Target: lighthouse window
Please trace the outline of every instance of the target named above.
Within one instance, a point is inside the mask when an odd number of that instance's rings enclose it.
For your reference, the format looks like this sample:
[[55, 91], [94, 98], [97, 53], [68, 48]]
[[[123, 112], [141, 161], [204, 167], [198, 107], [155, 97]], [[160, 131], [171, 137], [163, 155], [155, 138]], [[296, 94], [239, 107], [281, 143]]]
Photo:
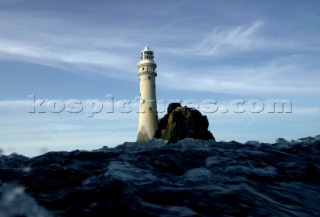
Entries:
[[149, 111], [152, 111], [152, 107], [149, 107]]
[[144, 70], [144, 68], [141, 69]]
[[150, 75], [149, 77], [148, 75], [148, 79], [151, 79]]

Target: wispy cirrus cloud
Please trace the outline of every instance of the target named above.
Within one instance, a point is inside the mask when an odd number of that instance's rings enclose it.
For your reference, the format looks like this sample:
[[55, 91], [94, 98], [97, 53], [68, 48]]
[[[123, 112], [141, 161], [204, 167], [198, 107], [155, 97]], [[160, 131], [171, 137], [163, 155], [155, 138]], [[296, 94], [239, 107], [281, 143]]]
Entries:
[[[309, 96], [316, 96], [320, 93], [320, 89], [317, 82], [320, 78], [317, 69], [317, 64], [310, 64], [307, 57], [299, 56], [301, 57], [290, 57], [276, 60], [272, 60], [265, 62], [261, 62], [254, 64], [244, 65], [216, 66], [192, 68], [192, 69], [185, 68], [184, 70], [163, 72], [159, 79], [160, 85], [174, 89], [183, 90], [206, 92], [223, 93], [237, 95], [244, 95], [253, 96], [258, 94], [275, 96], [284, 94], [288, 96], [300, 97], [304, 95]], [[198, 75], [196, 81], [194, 77], [195, 70]]]
[[247, 25], [241, 25], [233, 27], [217, 27], [213, 29], [213, 31], [208, 34], [202, 39], [194, 45], [193, 51], [197, 54], [208, 55], [213, 55], [213, 56], [226, 54], [234, 52], [244, 51], [253, 49], [256, 47], [260, 46], [261, 37], [260, 31], [264, 24], [264, 21], [259, 20]]
[[307, 40], [301, 41], [299, 36], [294, 34], [280, 33], [278, 31], [275, 37], [272, 33], [272, 27], [266, 22], [260, 19], [248, 24], [229, 26], [228, 25], [215, 27], [210, 33], [204, 34], [199, 33], [195, 42], [186, 48], [179, 47], [165, 48], [163, 52], [170, 53], [179, 58], [186, 58], [191, 62], [187, 65], [181, 65], [179, 69], [166, 66], [164, 72], [159, 76], [160, 84], [173, 89], [194, 91], [249, 95], [261, 94], [266, 95], [271, 94], [275, 95], [288, 94], [292, 96], [315, 96], [320, 93], [320, 89], [316, 81], [320, 79], [318, 71], [320, 66], [318, 62], [319, 58], [317, 44], [317, 40]]
[[[108, 51], [102, 51], [101, 49], [97, 49], [81, 47], [81, 40], [77, 41], [79, 42], [78, 46], [71, 45], [66, 43], [60, 44], [54, 44], [54, 42], [47, 42], [51, 45], [48, 47], [35, 43], [32, 41], [17, 41], [0, 38], [0, 58], [7, 60], [15, 60], [45, 65], [75, 72], [89, 72], [96, 73], [111, 77], [126, 79], [126, 73], [130, 73], [129, 67], [137, 63], [130, 58], [125, 58], [125, 56], [116, 52]], [[126, 72], [119, 75], [119, 71]], [[33, 41], [37, 41], [36, 37]]]
[[[79, 24], [77, 18], [72, 21], [56, 17], [52, 14], [23, 12], [21, 13], [11, 12], [2, 12], [0, 15], [0, 59], [9, 60], [16, 60], [54, 67], [75, 72], [86, 72], [97, 73], [105, 76], [127, 80], [132, 66], [136, 65], [136, 59], [128, 58], [138, 49], [136, 44], [127, 38], [134, 37], [135, 33], [130, 36], [118, 36], [121, 34], [114, 34], [118, 29], [101, 29], [98, 24], [92, 26], [90, 32], [86, 27]], [[6, 21], [10, 19], [10, 26]], [[76, 33], [73, 29], [77, 29]]]
[[191, 35], [192, 39], [187, 42], [184, 47], [178, 46], [160, 48], [161, 51], [180, 55], [189, 56], [206, 56], [225, 57], [226, 55], [230, 55], [241, 52], [257, 50], [255, 49], [260, 48], [265, 40], [262, 32], [265, 22], [261, 20], [257, 20], [253, 22], [248, 24], [216, 26], [206, 31], [195, 32]]
[[274, 53], [282, 54], [291, 53], [303, 52], [319, 53], [318, 47], [320, 40], [312, 36], [312, 32], [305, 35], [298, 34], [294, 28], [288, 25], [287, 33], [276, 28], [270, 23], [262, 19], [258, 19], [251, 22], [236, 25], [232, 24], [221, 25], [213, 27], [212, 30], [196, 32], [190, 35], [196, 36], [191, 40], [187, 41], [184, 47], [180, 45], [169, 47], [164, 47], [159, 49], [163, 52], [185, 56], [206, 57], [227, 58], [239, 55], [254, 53], [260, 55]]

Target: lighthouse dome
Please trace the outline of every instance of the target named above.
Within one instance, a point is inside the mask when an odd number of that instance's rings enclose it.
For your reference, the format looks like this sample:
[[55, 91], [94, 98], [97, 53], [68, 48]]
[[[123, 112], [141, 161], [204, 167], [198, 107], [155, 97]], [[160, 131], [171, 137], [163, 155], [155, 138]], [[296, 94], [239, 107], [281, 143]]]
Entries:
[[154, 56], [153, 55], [153, 51], [146, 45], [144, 49], [140, 52], [140, 59], [143, 60], [153, 60]]

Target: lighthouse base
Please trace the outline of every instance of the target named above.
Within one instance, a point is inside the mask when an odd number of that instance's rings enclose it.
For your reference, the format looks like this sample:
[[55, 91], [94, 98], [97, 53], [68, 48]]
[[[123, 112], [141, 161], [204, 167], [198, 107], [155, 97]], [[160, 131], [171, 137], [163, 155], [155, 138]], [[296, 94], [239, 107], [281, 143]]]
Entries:
[[145, 142], [149, 141], [153, 139], [153, 137], [150, 137], [146, 131], [145, 128], [141, 128], [143, 129], [139, 130], [137, 138], [137, 142]]

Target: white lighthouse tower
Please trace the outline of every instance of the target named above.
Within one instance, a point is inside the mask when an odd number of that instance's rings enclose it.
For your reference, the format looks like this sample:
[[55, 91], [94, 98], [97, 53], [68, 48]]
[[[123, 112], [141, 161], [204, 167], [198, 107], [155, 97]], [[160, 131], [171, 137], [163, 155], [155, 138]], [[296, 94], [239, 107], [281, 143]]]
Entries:
[[138, 63], [138, 74], [140, 82], [140, 105], [139, 120], [138, 131], [137, 142], [143, 142], [151, 140], [153, 138], [158, 125], [158, 118], [157, 111], [156, 98], [155, 77], [157, 76], [156, 69], [157, 66], [154, 60], [153, 51], [146, 45], [144, 49], [140, 53], [140, 60]]

